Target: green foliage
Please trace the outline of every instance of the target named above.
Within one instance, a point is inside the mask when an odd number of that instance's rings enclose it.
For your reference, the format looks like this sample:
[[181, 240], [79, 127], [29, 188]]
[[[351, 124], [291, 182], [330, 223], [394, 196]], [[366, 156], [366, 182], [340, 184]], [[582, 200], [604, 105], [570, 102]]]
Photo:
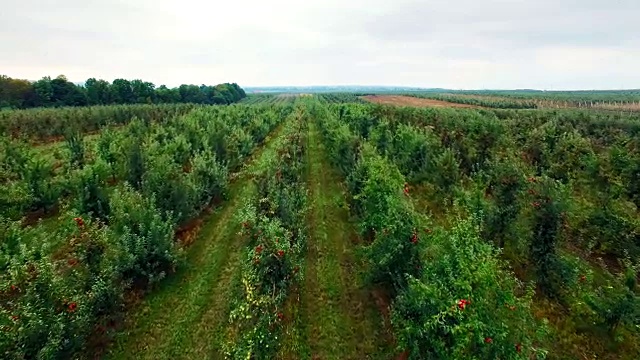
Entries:
[[228, 171], [226, 167], [218, 161], [213, 153], [206, 151], [196, 153], [191, 162], [190, 182], [195, 185], [200, 196], [198, 200], [199, 207], [202, 208], [210, 204], [227, 198], [228, 186]]
[[251, 134], [246, 132], [241, 127], [237, 127], [232, 129], [228, 139], [226, 143], [227, 145], [225, 152], [231, 168], [236, 168], [240, 163], [250, 152], [254, 145]]
[[109, 210], [109, 202], [106, 190], [106, 179], [108, 175], [107, 165], [101, 162], [97, 162], [93, 164], [85, 166], [85, 168], [79, 171], [77, 177], [77, 184], [75, 184], [75, 209], [82, 213], [104, 221], [108, 220]]
[[10, 180], [14, 180], [19, 177], [20, 174], [24, 169], [30, 156], [29, 151], [26, 144], [5, 138], [0, 138], [0, 175], [2, 175], [1, 182], [3, 183]]
[[125, 178], [130, 185], [136, 189], [141, 189], [142, 181], [146, 166], [143, 151], [143, 137], [146, 132], [144, 125], [138, 121], [133, 121], [128, 127], [126, 131], [128, 133], [124, 142], [122, 152], [124, 159], [123, 163], [124, 167]]
[[6, 108], [21, 108], [27, 105], [31, 99], [35, 97], [34, 89], [31, 83], [26, 80], [14, 79], [4, 75], [0, 75], [0, 110]]
[[83, 136], [79, 133], [75, 131], [71, 131], [65, 138], [66, 145], [69, 151], [69, 161], [70, 165], [74, 168], [80, 168], [84, 165], [85, 159], [85, 146]]
[[531, 262], [535, 266], [540, 287], [549, 296], [558, 298], [561, 294], [563, 285], [566, 280], [566, 271], [558, 257], [558, 251], [564, 214], [566, 206], [566, 190], [555, 180], [544, 177], [537, 179], [532, 177], [531, 205], [533, 213], [532, 226], [532, 236], [530, 244], [530, 252]]
[[418, 254], [419, 244], [419, 222], [403, 192], [405, 182], [398, 170], [378, 155], [374, 148], [365, 144], [360, 156], [359, 160], [348, 179], [349, 191], [353, 196], [353, 204], [352, 208], [359, 219], [360, 230], [362, 235], [370, 238], [371, 243], [367, 248], [367, 257], [371, 264], [371, 280], [395, 285], [403, 283], [406, 274], [415, 274], [419, 265]]
[[586, 169], [585, 165], [596, 156], [593, 147], [588, 139], [581, 136], [576, 130], [568, 133], [563, 133], [559, 138], [553, 149], [553, 153], [549, 155], [548, 176], [566, 183], [571, 179], [578, 178]]
[[611, 254], [623, 260], [626, 256], [636, 259], [640, 256], [640, 222], [631, 214], [635, 209], [620, 201], [612, 201], [603, 206], [590, 209], [575, 231], [581, 237], [583, 242], [593, 251], [597, 254]]
[[36, 81], [33, 85], [35, 94], [35, 103], [38, 106], [48, 106], [52, 103], [53, 99], [53, 88], [50, 77], [45, 77], [40, 80]]
[[230, 317], [234, 335], [230, 337], [225, 347], [226, 356], [233, 359], [243, 359], [247, 358], [264, 359], [273, 358], [278, 350], [280, 329], [284, 319], [283, 306], [292, 285], [300, 280], [300, 270], [306, 245], [306, 188], [302, 178], [304, 154], [304, 139], [301, 135], [300, 122], [296, 121], [290, 124], [277, 148], [277, 152], [256, 175], [257, 191], [251, 203], [245, 205], [241, 218], [241, 237], [248, 239], [249, 245], [242, 268], [242, 286], [241, 295], [234, 305]]
[[513, 275], [503, 270], [503, 266], [496, 258], [493, 248], [479, 239], [478, 232], [469, 221], [460, 221], [451, 232], [437, 233], [428, 239], [429, 252], [419, 276], [410, 278], [406, 289], [400, 293], [393, 306], [393, 322], [398, 335], [400, 348], [406, 349], [410, 359], [447, 359], [478, 358], [527, 359], [533, 356], [544, 356], [545, 352], [537, 347], [536, 343], [544, 333], [544, 328], [534, 320], [530, 308], [533, 289], [525, 289], [514, 279]]
[[436, 156], [434, 163], [434, 168], [435, 177], [433, 182], [438, 188], [443, 200], [452, 203], [454, 195], [453, 191], [460, 181], [460, 174], [459, 165], [452, 150], [445, 149], [442, 153]]
[[493, 205], [487, 210], [485, 224], [482, 230], [482, 237], [489, 241], [493, 241], [496, 246], [503, 249], [513, 223], [517, 218], [520, 212], [520, 206], [519, 197], [522, 191], [525, 187], [525, 179], [523, 170], [517, 164], [517, 159], [511, 158], [497, 161], [489, 165], [488, 176], [490, 180], [487, 189], [490, 195], [494, 200]]
[[364, 103], [365, 101], [353, 93], [329, 93], [325, 94], [319, 94], [318, 96], [321, 101], [329, 103]]
[[[434, 181], [433, 175], [437, 172], [435, 171], [436, 161], [436, 155], [441, 146], [440, 141], [433, 133], [430, 129], [419, 129], [401, 123], [394, 131], [392, 151], [388, 153], [400, 170], [407, 178], [410, 182], [419, 183], [429, 181]], [[374, 142], [376, 138], [372, 136]]]
[[173, 223], [171, 218], [165, 220], [156, 206], [153, 198], [145, 197], [131, 188], [126, 187], [121, 190], [117, 189], [111, 198], [110, 207], [109, 226], [113, 233], [112, 243], [118, 254], [118, 260], [116, 268], [121, 277], [126, 284], [133, 284], [140, 280], [151, 285], [164, 277], [176, 265], [177, 257], [176, 247], [173, 241]]
[[[22, 135], [43, 139], [64, 134], [74, 123], [78, 126], [65, 145], [27, 150], [25, 143], [4, 137], [0, 148], [0, 353], [10, 358], [76, 358], [86, 345], [90, 335], [122, 310], [125, 291], [153, 286], [176, 267], [181, 254], [173, 236], [177, 229], [226, 196], [229, 178], [284, 117], [290, 119], [275, 153], [253, 174], [244, 216], [232, 222], [241, 231], [234, 240], [247, 245], [225, 353], [231, 358], [274, 358], [283, 322], [283, 304], [299, 277], [306, 244], [306, 207], [304, 122], [317, 121], [331, 161], [345, 177], [351, 213], [363, 240], [361, 255], [368, 280], [391, 295], [392, 322], [399, 349], [411, 358], [543, 358], [549, 348], [549, 357], [570, 358], [601, 353], [590, 348], [596, 334], [605, 335], [596, 342], [621, 358], [625, 349], [636, 349], [638, 314], [637, 262], [640, 256], [637, 179], [640, 160], [638, 116], [611, 112], [415, 109], [347, 103], [327, 105], [312, 96], [299, 99], [296, 106], [273, 105], [294, 101], [295, 97], [261, 96], [266, 105], [215, 107], [137, 105], [0, 112], [0, 128], [13, 138]], [[122, 83], [121, 97], [130, 97], [133, 102], [189, 101], [227, 103], [241, 94], [236, 89], [187, 86], [173, 90], [136, 80]], [[63, 78], [38, 83], [51, 107], [60, 97], [74, 96]], [[88, 102], [112, 101], [111, 87], [95, 79], [87, 84]], [[36, 216], [49, 217], [56, 206], [63, 211], [58, 222], [36, 223]], [[103, 128], [106, 124], [116, 125], [96, 136], [83, 137], [79, 134]], [[553, 321], [551, 340], [545, 336], [544, 317]], [[533, 283], [524, 286], [514, 276]], [[22, 223], [10, 222], [26, 215]]]
[[[68, 217], [64, 227], [53, 233], [41, 228], [21, 230], [9, 230], [17, 241], [24, 242], [28, 239], [35, 247], [22, 246], [14, 248], [8, 270], [0, 276], [2, 298], [12, 299], [0, 306], [0, 322], [5, 329], [0, 336], [0, 345], [3, 354], [9, 358], [39, 358], [48, 359], [69, 357], [82, 348], [100, 316], [107, 311], [113, 311], [121, 299], [108, 252], [109, 243], [107, 231], [79, 218], [74, 226]], [[52, 259], [45, 255], [47, 246], [54, 238], [67, 240], [68, 252]]]
[[53, 169], [52, 165], [45, 162], [42, 158], [37, 157], [29, 160], [25, 166], [23, 176], [23, 180], [25, 184], [29, 198], [29, 210], [37, 210], [41, 209], [47, 212], [56, 203], [60, 193], [60, 184], [52, 177]]
[[183, 172], [182, 167], [174, 162], [168, 153], [155, 153], [147, 157], [151, 160], [146, 163], [146, 168], [141, 180], [141, 192], [148, 197], [155, 197], [156, 203], [163, 214], [170, 214], [180, 223], [192, 217], [197, 209], [195, 202], [197, 195], [195, 186], [188, 181], [188, 176]]
[[108, 125], [125, 125], [135, 118], [148, 122], [162, 122], [172, 117], [187, 114], [196, 107], [191, 104], [167, 104], [165, 105], [119, 105], [105, 106], [50, 108], [43, 108], [0, 112], [0, 133], [4, 132], [14, 137], [22, 137], [29, 138], [35, 141], [50, 141], [66, 135], [72, 127], [77, 132], [84, 134], [97, 131]]
[[640, 295], [638, 294], [637, 275], [638, 269], [629, 265], [624, 272], [620, 274], [617, 283], [612, 283], [599, 287], [593, 292], [586, 292], [584, 295], [585, 301], [592, 311], [591, 316], [591, 320], [606, 327], [612, 335], [614, 334], [620, 325], [625, 324], [636, 327], [640, 325]]
[[332, 160], [336, 164], [343, 174], [348, 174], [355, 165], [357, 159], [357, 155], [359, 151], [359, 139], [352, 134], [348, 126], [344, 124], [341, 124], [336, 126], [327, 126], [325, 135], [327, 139], [329, 149]]
[[228, 104], [237, 102], [246, 97], [244, 90], [234, 83], [227, 83], [210, 86], [182, 85], [177, 88], [169, 89], [163, 85], [156, 89], [154, 84], [137, 79], [133, 80], [115, 79], [111, 84], [107, 81], [90, 78], [81, 86], [71, 83], [63, 74], [54, 79], [46, 77], [32, 83], [26, 80], [13, 79], [3, 75], [0, 78], [0, 109], [6, 107], [12, 108], [78, 106], [93, 105], [171, 103]]
[[104, 129], [99, 136], [97, 141], [96, 148], [97, 154], [102, 161], [108, 166], [110, 175], [114, 181], [116, 177], [116, 166], [118, 158], [117, 151], [120, 139], [113, 130], [109, 129]]
[[[418, 139], [427, 139], [427, 148], [434, 152], [433, 160], [422, 160], [417, 167], [425, 180], [433, 182], [440, 196], [452, 202], [457, 198], [456, 190], [464, 176], [454, 149], [441, 147], [441, 142], [434, 136], [406, 125], [398, 125], [393, 122], [373, 120], [355, 107], [349, 110], [339, 109], [340, 116], [352, 122], [352, 128], [376, 143], [377, 147], [365, 142], [358, 154], [356, 163], [349, 169], [343, 158], [332, 154], [335, 163], [345, 170], [349, 192], [353, 197], [351, 207], [366, 241], [364, 255], [368, 261], [367, 274], [373, 281], [392, 287], [395, 298], [392, 308], [394, 329], [401, 349], [412, 359], [467, 358], [527, 358], [534, 354], [542, 358], [546, 353], [536, 342], [544, 339], [544, 329], [534, 319], [530, 308], [533, 288], [524, 288], [505, 267], [490, 244], [480, 241], [479, 230], [472, 226], [472, 220], [460, 221], [453, 231], [433, 233], [429, 220], [419, 215], [412, 206], [412, 190], [401, 173], [415, 174], [416, 167], [407, 154], [417, 154], [426, 150]], [[504, 163], [502, 168], [489, 176], [495, 182], [494, 191], [504, 204], [517, 199], [524, 182], [521, 170]], [[334, 145], [342, 137], [337, 129], [344, 125], [329, 117], [319, 120], [329, 149], [341, 149]], [[491, 149], [499, 136], [478, 136], [484, 149]], [[491, 156], [480, 156], [473, 163], [491, 163]], [[516, 207], [512, 216], [518, 216]]]
[[[123, 311], [125, 292], [149, 289], [173, 271], [179, 263], [180, 251], [173, 237], [178, 224], [191, 219], [213, 202], [223, 199], [228, 188], [229, 157], [216, 158], [208, 139], [224, 139], [227, 133], [243, 131], [250, 142], [233, 161], [238, 165], [280, 121], [279, 114], [288, 114], [291, 110], [269, 107], [241, 108], [227, 107], [204, 109], [160, 123], [153, 123], [147, 118], [133, 121], [123, 129], [108, 130], [97, 138], [95, 143], [76, 135], [69, 143], [82, 157], [51, 156], [49, 152], [27, 151], [16, 142], [3, 142], [1, 154], [8, 157], [1, 170], [9, 176], [0, 183], [3, 193], [0, 197], [3, 207], [0, 216], [0, 340], [0, 353], [6, 358], [76, 358], [85, 351], [90, 337], [105, 332]], [[57, 204], [73, 207], [72, 212], [63, 212], [57, 222], [39, 223], [29, 226], [7, 220], [5, 216], [17, 219], [27, 211], [50, 210]], [[209, 126], [209, 120], [226, 126]], [[299, 211], [287, 210], [300, 219]], [[296, 230], [299, 239], [304, 231]], [[297, 191], [305, 188], [296, 184]]]
[[104, 80], [98, 80], [94, 78], [89, 78], [85, 83], [85, 87], [87, 94], [88, 105], [110, 104], [111, 102], [110, 84]]

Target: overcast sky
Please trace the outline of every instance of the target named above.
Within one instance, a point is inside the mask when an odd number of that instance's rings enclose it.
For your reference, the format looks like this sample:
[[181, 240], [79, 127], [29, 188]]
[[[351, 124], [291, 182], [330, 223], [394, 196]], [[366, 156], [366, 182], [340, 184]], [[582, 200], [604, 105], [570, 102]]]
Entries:
[[393, 85], [458, 88], [612, 89], [617, 88], [640, 88], [640, 0], [450, 0], [446, 1], [416, 0], [176, 0], [6, 0], [0, 8], [0, 74], [35, 80], [47, 75], [65, 74], [71, 81], [81, 82], [92, 76], [112, 81], [116, 77], [136, 78], [173, 86], [183, 83], [208, 84], [237, 81], [241, 86], [264, 85]]

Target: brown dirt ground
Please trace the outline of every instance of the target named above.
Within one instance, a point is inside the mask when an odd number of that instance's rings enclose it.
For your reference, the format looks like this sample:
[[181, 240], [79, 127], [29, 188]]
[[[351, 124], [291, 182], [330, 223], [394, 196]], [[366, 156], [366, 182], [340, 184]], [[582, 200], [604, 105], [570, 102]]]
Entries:
[[418, 98], [408, 96], [390, 95], [370, 95], [360, 97], [367, 101], [379, 104], [402, 106], [423, 107], [440, 107], [463, 108], [477, 109], [482, 107], [463, 104], [460, 104], [430, 99]]

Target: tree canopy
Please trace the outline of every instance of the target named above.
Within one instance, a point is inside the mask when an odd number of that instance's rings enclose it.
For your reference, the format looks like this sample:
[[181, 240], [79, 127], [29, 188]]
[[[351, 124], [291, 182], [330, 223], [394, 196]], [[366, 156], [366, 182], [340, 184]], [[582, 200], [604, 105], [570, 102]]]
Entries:
[[122, 79], [115, 79], [111, 83], [103, 79], [90, 78], [82, 85], [75, 84], [62, 75], [55, 78], [45, 77], [36, 81], [31, 81], [20, 79], [14, 79], [4, 75], [0, 75], [0, 108], [22, 108], [125, 104], [184, 103], [211, 104], [230, 104], [238, 101], [247, 96], [244, 90], [235, 83], [225, 83], [211, 86], [207, 85], [194, 85], [184, 84], [174, 88], [169, 88], [164, 85], [157, 87], [153, 83], [137, 79], [132, 80]]

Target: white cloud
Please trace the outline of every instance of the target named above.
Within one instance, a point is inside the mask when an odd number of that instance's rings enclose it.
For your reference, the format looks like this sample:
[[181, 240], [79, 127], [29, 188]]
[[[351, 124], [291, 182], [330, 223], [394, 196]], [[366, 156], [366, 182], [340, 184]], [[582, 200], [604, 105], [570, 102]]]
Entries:
[[140, 78], [161, 84], [237, 82], [243, 85], [367, 84], [465, 88], [597, 88], [640, 87], [640, 75], [633, 75], [640, 60], [639, 44], [636, 36], [640, 31], [640, 4], [635, 0], [602, 1], [544, 0], [535, 1], [489, 0], [422, 1], [416, 0], [326, 0], [219, 1], [125, 0], [24, 0], [4, 4], [0, 32], [2, 51], [0, 71], [10, 76], [32, 79], [63, 73], [76, 82], [93, 76], [110, 80], [117, 77]]

